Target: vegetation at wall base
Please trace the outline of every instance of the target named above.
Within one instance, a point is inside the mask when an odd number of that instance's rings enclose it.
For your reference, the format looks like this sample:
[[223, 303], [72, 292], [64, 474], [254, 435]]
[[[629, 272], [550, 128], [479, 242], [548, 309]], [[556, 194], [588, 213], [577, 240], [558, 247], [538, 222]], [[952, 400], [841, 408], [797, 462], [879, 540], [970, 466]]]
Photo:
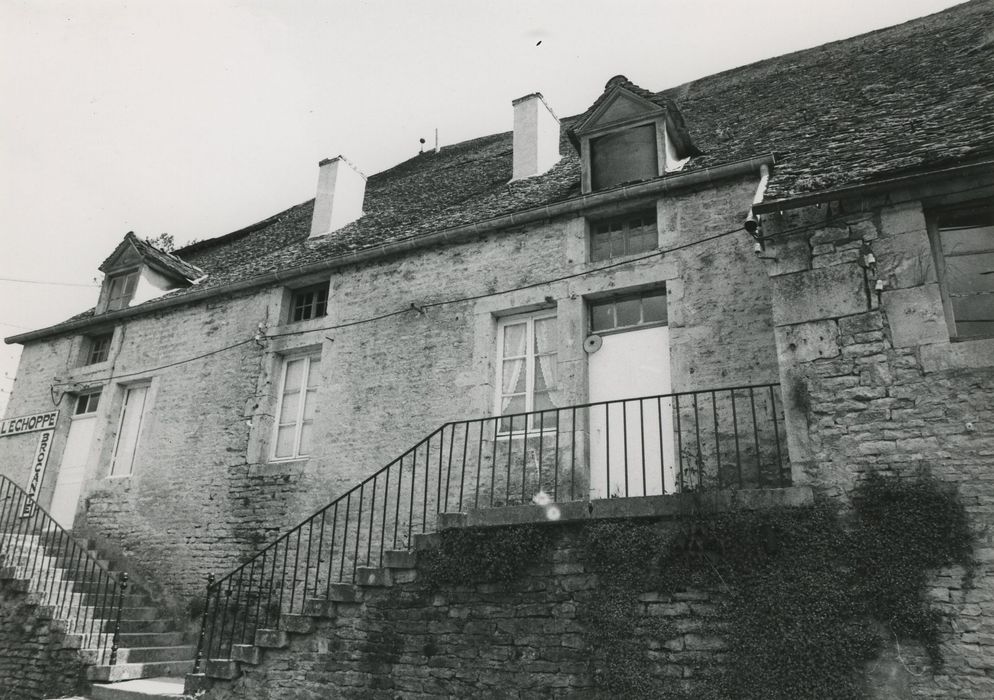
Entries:
[[[878, 655], [886, 637], [921, 644], [937, 669], [942, 663], [939, 645], [942, 617], [925, 599], [928, 573], [946, 565], [963, 564], [970, 578], [972, 537], [965, 511], [952, 490], [926, 476], [908, 480], [870, 475], [853, 491], [852, 512], [840, 513], [835, 503], [826, 501], [803, 507], [709, 514], [701, 509], [668, 532], [656, 523], [635, 521], [589, 524], [583, 531], [588, 567], [600, 573], [603, 595], [590, 600], [582, 610], [589, 647], [595, 651], [595, 676], [603, 689], [629, 697], [681, 698], [688, 697], [739, 700], [850, 700], [865, 696], [865, 664]], [[727, 646], [719, 653], [704, 655], [691, 680], [662, 682], [655, 662], [643, 651], [646, 637], [663, 644], [677, 632], [641, 613], [637, 593], [651, 590], [666, 595], [689, 590], [710, 591], [718, 602], [713, 617], [705, 621], [701, 634], [720, 636]], [[635, 639], [632, 630], [640, 630], [645, 637]]]
[[418, 563], [420, 576], [430, 588], [494, 582], [511, 582], [520, 579], [525, 571], [536, 563], [550, 546], [556, 533], [548, 526], [532, 525], [486, 528], [460, 528], [442, 531], [439, 547], [421, 552]]
[[[869, 475], [852, 492], [852, 510], [842, 511], [836, 501], [824, 500], [808, 506], [710, 512], [703, 504], [678, 521], [624, 520], [444, 530], [437, 548], [421, 553], [418, 567], [428, 588], [519, 581], [529, 569], [547, 558], [554, 542], [565, 535], [572, 538], [587, 571], [598, 573], [599, 588], [576, 593], [578, 619], [583, 627], [593, 680], [605, 693], [619, 697], [670, 700], [856, 700], [865, 696], [865, 668], [890, 638], [922, 645], [936, 669], [942, 664], [939, 642], [943, 620], [925, 596], [929, 574], [940, 567], [963, 564], [968, 586], [972, 568], [972, 535], [965, 511], [952, 489], [924, 475], [912, 480]], [[717, 643], [676, 663], [665, 662], [669, 649], [683, 649], [678, 640], [688, 630], [666, 617], [646, 614], [646, 601], [692, 600], [695, 593], [707, 593], [709, 601], [698, 606], [700, 625], [691, 633]]]

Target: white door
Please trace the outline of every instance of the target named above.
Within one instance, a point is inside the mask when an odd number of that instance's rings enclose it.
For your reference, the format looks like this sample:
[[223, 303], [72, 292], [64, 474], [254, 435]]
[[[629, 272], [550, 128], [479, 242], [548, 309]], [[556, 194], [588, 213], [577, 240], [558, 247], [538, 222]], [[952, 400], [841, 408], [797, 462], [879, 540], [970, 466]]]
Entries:
[[111, 470], [111, 476], [126, 476], [132, 473], [136, 451], [141, 433], [148, 389], [148, 385], [129, 387], [125, 395], [121, 418]]
[[79, 500], [96, 425], [96, 411], [100, 394], [78, 396], [69, 432], [60, 465], [49, 514], [65, 529], [71, 529]]
[[[658, 495], [675, 491], [674, 467], [675, 457], [672, 423], [672, 403], [670, 399], [622, 402], [590, 408], [590, 437], [591, 497]], [[589, 356], [589, 399], [591, 403], [668, 394], [671, 390], [668, 326], [652, 326], [624, 331], [602, 336], [602, 346]]]

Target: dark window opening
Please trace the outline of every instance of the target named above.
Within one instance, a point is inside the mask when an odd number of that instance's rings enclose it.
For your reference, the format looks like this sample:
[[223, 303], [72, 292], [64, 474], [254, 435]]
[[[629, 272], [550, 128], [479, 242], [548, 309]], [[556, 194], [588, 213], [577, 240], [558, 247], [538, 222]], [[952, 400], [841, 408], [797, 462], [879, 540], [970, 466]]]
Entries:
[[599, 333], [667, 324], [666, 294], [664, 289], [654, 289], [636, 294], [615, 297], [590, 303], [590, 326], [592, 332]]
[[658, 246], [657, 222], [655, 209], [602, 221], [592, 222], [590, 240], [590, 260], [595, 262], [617, 257], [653, 250]]
[[589, 143], [590, 152], [591, 184], [593, 190], [600, 190], [629, 182], [646, 180], [658, 176], [659, 172], [655, 124], [648, 124], [612, 133], [596, 138], [592, 138]]
[[84, 352], [83, 365], [90, 365], [104, 362], [108, 360], [113, 333], [106, 333], [87, 337], [84, 346]]
[[95, 413], [98, 407], [101, 391], [91, 393], [78, 395], [74, 411], [74, 415], [81, 415]]
[[294, 291], [292, 295], [290, 321], [296, 322], [327, 316], [328, 284], [319, 285]]

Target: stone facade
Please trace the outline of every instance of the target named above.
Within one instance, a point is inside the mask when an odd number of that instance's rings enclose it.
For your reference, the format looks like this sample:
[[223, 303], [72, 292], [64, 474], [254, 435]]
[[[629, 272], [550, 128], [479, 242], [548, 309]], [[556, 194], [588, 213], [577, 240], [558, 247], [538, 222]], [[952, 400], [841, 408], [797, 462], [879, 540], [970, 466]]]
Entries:
[[[788, 436], [795, 483], [809, 484], [822, 493], [841, 496], [868, 471], [908, 476], [924, 470], [955, 486], [971, 517], [977, 534], [977, 569], [972, 588], [958, 587], [959, 572], [938, 572], [933, 592], [938, 608], [950, 616], [949, 635], [942, 648], [949, 662], [940, 675], [921, 674], [921, 657], [915, 650], [892, 653], [890, 666], [911, 694], [944, 697], [988, 697], [994, 693], [994, 550], [994, 475], [994, 339], [950, 341], [929, 240], [928, 215], [934, 205], [973, 199], [991, 179], [989, 175], [976, 179], [954, 179], [881, 195], [832, 202], [773, 215], [764, 223], [770, 271], [782, 387], [787, 410]], [[895, 691], [887, 685], [883, 697]]]
[[[568, 217], [330, 272], [330, 303], [327, 317], [286, 324], [288, 292], [280, 285], [138, 317], [117, 328], [108, 363], [78, 368], [79, 336], [27, 345], [8, 415], [36, 412], [57, 404], [63, 412], [41, 498], [44, 506], [52, 496], [76, 391], [103, 387], [98, 423], [76, 525], [129, 562], [137, 573], [184, 598], [201, 594], [206, 573], [228, 571], [261, 545], [396, 457], [445, 421], [495, 414], [496, 322], [501, 316], [537, 308], [555, 308], [558, 321], [558, 405], [573, 405], [587, 401], [586, 356], [581, 344], [588, 332], [587, 299], [655, 284], [667, 290], [673, 389], [682, 391], [776, 381], [777, 367], [767, 278], [740, 226], [757, 185], [753, 175], [653, 200], [598, 208], [581, 217]], [[322, 355], [313, 454], [306, 460], [273, 463], [268, 460], [281, 357], [306, 350]], [[689, 248], [599, 271], [604, 264], [588, 262], [588, 217], [608, 216], [647, 205], [657, 207], [661, 249], [699, 242]], [[150, 381], [148, 422], [144, 425], [132, 476], [108, 477], [125, 386]], [[15, 480], [24, 480], [35, 438], [25, 435], [5, 439], [2, 467]], [[323, 329], [411, 307], [485, 295], [334, 330]], [[240, 341], [251, 341], [195, 362], [169, 367], [172, 362]], [[265, 338], [251, 342], [262, 324]], [[53, 380], [68, 383], [52, 390]]]
[[[240, 664], [240, 676], [232, 683], [217, 681], [204, 697], [208, 700], [285, 698], [291, 700], [335, 698], [439, 698], [444, 697], [605, 698], [594, 679], [599, 663], [585, 636], [584, 605], [603, 594], [600, 578], [584, 561], [575, 524], [558, 529], [553, 546], [517, 581], [431, 588], [423, 583], [416, 569], [394, 569], [390, 588], [364, 587], [354, 601], [336, 601], [314, 616], [297, 616], [287, 621], [290, 634], [257, 633], [252, 651], [236, 652], [247, 660]], [[687, 590], [665, 595], [649, 590], [640, 593], [638, 614], [664, 620], [673, 633], [669, 639], [654, 639], [644, 630], [632, 630], [643, 642], [655, 678], [665, 687], [692, 692], [700, 680], [720, 667], [725, 641], [708, 631], [715, 621], [717, 591]], [[660, 529], [673, 528], [673, 523], [659, 522]]]

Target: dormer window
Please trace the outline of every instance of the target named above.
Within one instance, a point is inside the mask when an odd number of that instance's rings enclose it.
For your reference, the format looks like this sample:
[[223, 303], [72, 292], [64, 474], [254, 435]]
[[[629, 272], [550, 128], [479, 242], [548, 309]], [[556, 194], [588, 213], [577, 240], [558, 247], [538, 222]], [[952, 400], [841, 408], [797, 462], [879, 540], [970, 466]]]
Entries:
[[160, 296], [171, 290], [197, 283], [206, 277], [203, 270], [182, 260], [173, 254], [157, 248], [150, 243], [137, 237], [133, 232], [129, 232], [106, 260], [100, 265], [99, 270], [106, 275], [97, 307], [96, 314], [121, 310]]
[[108, 297], [107, 310], [111, 311], [126, 308], [130, 303], [134, 295], [137, 286], [139, 275], [139, 271], [134, 271], [127, 273], [114, 275], [109, 278], [108, 287]]
[[624, 183], [650, 179], [660, 174], [656, 144], [656, 125], [653, 123], [626, 129], [590, 139], [589, 147], [590, 151], [591, 184], [594, 191], [605, 189]]
[[701, 154], [691, 142], [677, 107], [669, 97], [639, 88], [623, 76], [616, 76], [608, 82], [602, 95], [566, 132], [581, 156], [582, 192], [588, 193], [652, 179], [680, 169], [690, 157]]

